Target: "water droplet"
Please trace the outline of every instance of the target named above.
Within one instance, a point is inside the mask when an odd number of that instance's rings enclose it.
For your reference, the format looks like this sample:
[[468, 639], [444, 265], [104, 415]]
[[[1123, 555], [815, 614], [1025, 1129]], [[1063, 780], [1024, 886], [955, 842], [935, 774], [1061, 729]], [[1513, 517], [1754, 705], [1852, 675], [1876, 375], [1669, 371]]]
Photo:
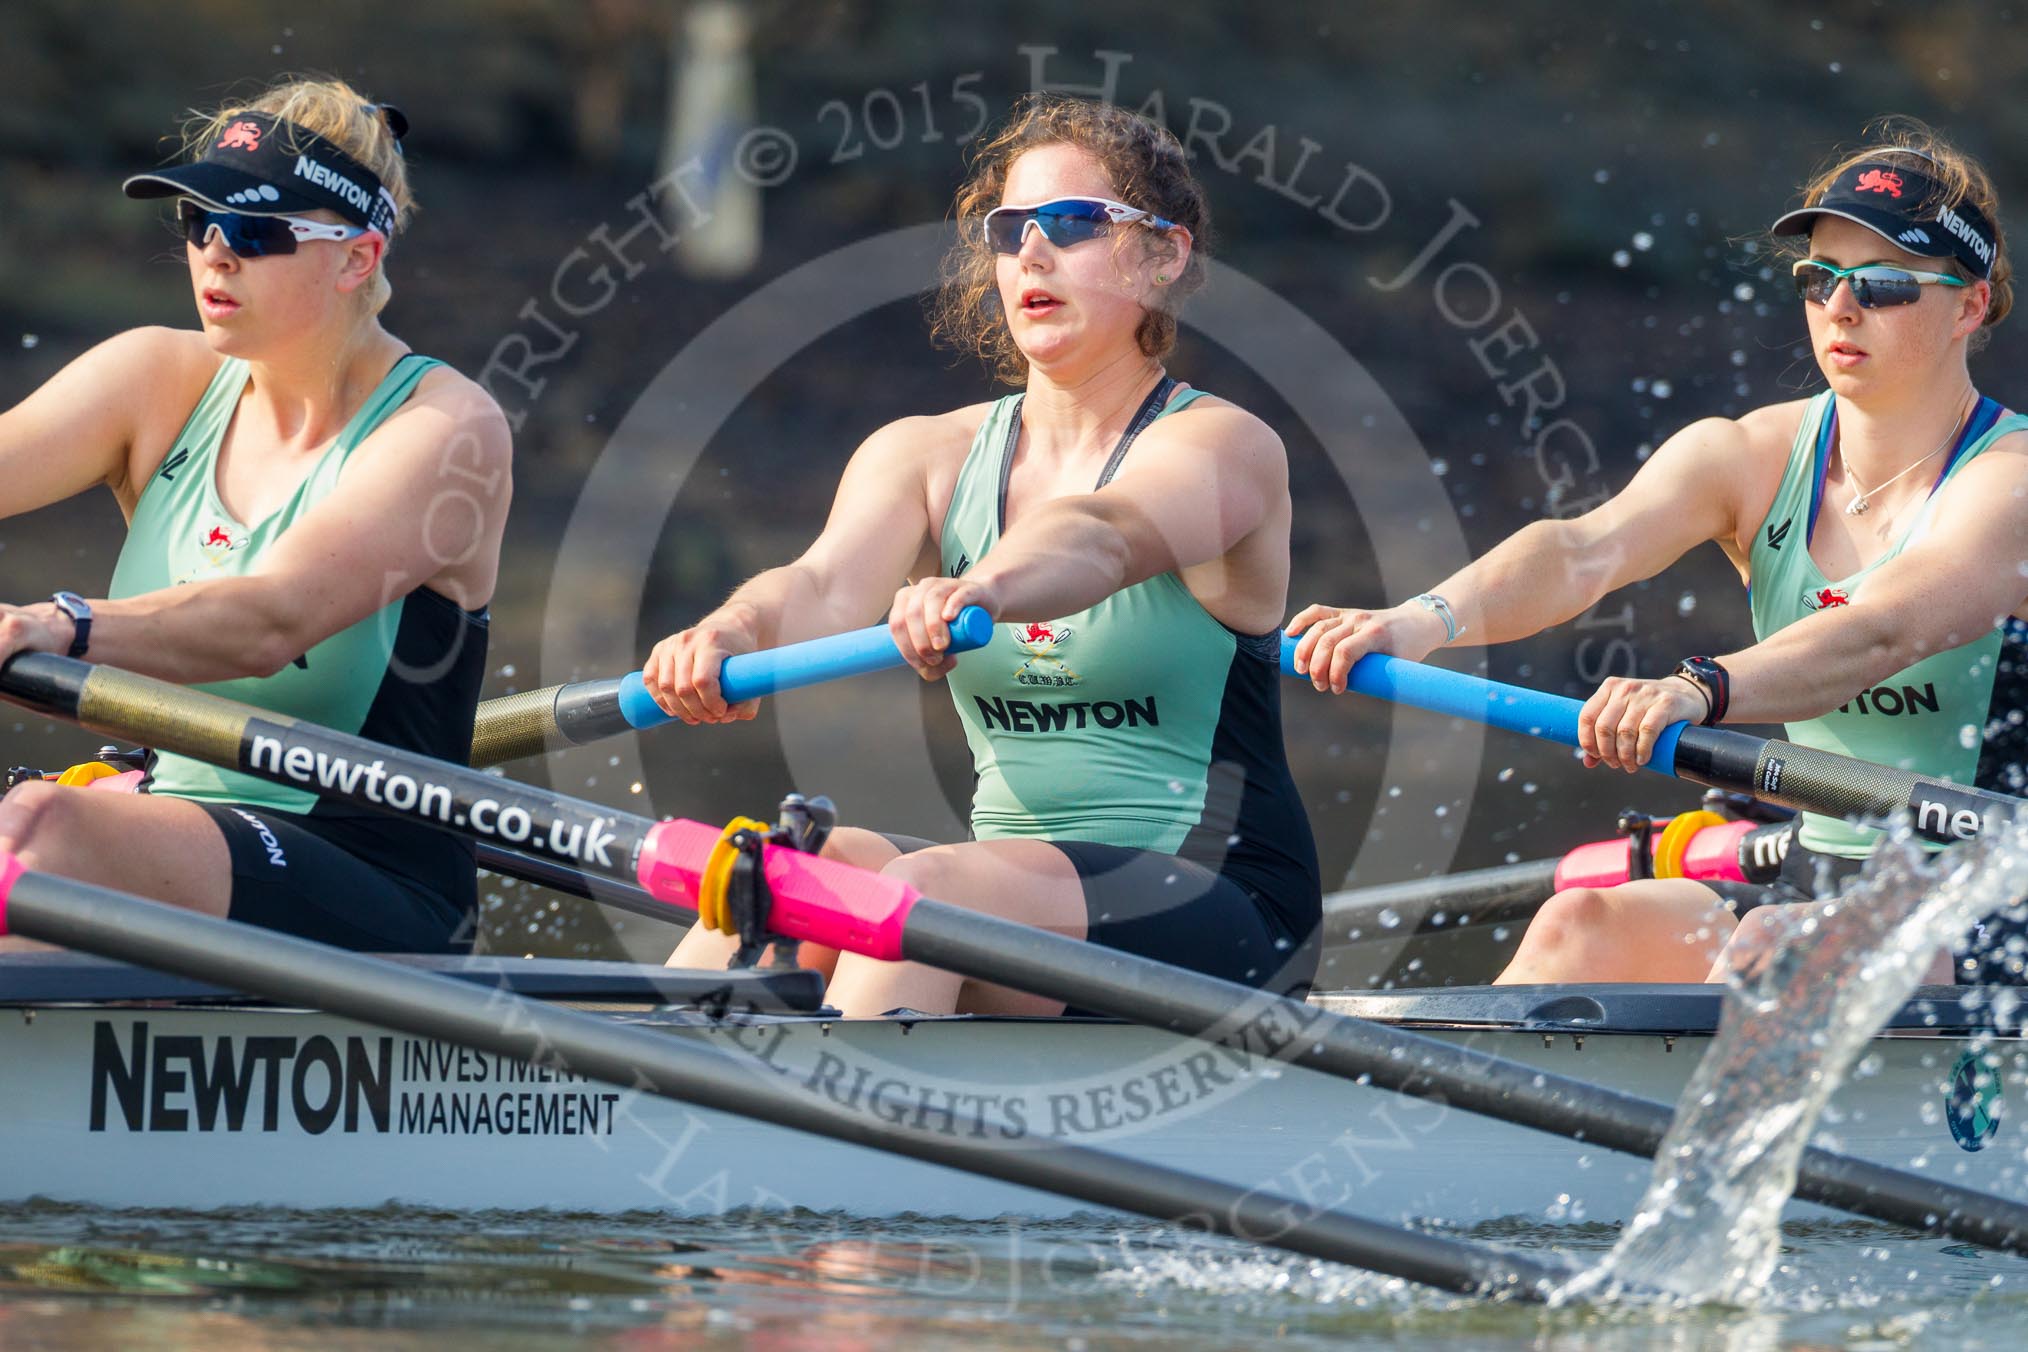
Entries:
[[1496, 926], [1492, 933], [1493, 939], [1497, 942], [1503, 942], [1509, 937], [1511, 930], [1505, 926]]
[[1696, 595], [1691, 592], [1684, 592], [1677, 601], [1677, 612], [1679, 616], [1686, 617], [1693, 613], [1696, 607]]
[[1668, 399], [1673, 393], [1673, 384], [1667, 380], [1658, 379], [1652, 383], [1651, 390], [1654, 397], [1660, 399]]
[[1635, 251], [1648, 251], [1653, 247], [1654, 238], [1649, 232], [1643, 231], [1633, 235], [1631, 241]]
[[1449, 467], [1447, 460], [1440, 458], [1431, 460], [1431, 469], [1434, 474], [1440, 477], [1447, 474]]
[[1631, 254], [1625, 250], [1616, 250], [1612, 256], [1612, 262], [1616, 267], [1625, 268], [1631, 264]]
[[1179, 795], [1183, 793], [1186, 787], [1183, 782], [1177, 779], [1171, 779], [1167, 785], [1169, 791], [1173, 794]]
[[1838, 74], [1842, 72], [1842, 63], [1835, 61], [1828, 63], [1827, 68], [1830, 74]]
[[1962, 748], [1970, 750], [1979, 746], [1981, 740], [1980, 731], [1975, 725], [1967, 724], [1960, 728], [1958, 738]]
[[1392, 929], [1398, 927], [1401, 922], [1401, 915], [1391, 908], [1383, 908], [1376, 917], [1380, 925], [1384, 928]]
[[1496, 777], [1498, 782], [1505, 783], [1510, 781], [1514, 773], [1513, 767], [1504, 767], [1498, 773]]
[[1524, 782], [1522, 789], [1523, 794], [1532, 795], [1537, 791], [1537, 785], [1532, 782]]
[[38, 335], [31, 333], [22, 333], [20, 341], [22, 349], [33, 349], [38, 346], [40, 340]]
[[1605, 168], [1600, 168], [1595, 171], [1593, 177], [1594, 182], [1598, 184], [1603, 184], [1609, 181], [1611, 175], [1609, 170]]

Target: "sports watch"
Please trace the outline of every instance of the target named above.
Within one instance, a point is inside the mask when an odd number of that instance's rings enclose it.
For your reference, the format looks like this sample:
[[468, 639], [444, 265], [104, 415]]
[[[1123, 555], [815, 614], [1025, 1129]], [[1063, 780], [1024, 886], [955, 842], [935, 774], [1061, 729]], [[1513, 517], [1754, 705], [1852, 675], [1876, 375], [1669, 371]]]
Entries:
[[59, 590], [50, 597], [56, 607], [73, 621], [74, 634], [67, 656], [71, 658], [81, 658], [87, 653], [93, 617], [91, 607], [82, 597], [73, 592]]
[[1717, 661], [1709, 657], [1693, 656], [1682, 660], [1673, 674], [1701, 685], [1707, 694], [1710, 706], [1701, 726], [1713, 726], [1723, 721], [1729, 705], [1729, 675]]

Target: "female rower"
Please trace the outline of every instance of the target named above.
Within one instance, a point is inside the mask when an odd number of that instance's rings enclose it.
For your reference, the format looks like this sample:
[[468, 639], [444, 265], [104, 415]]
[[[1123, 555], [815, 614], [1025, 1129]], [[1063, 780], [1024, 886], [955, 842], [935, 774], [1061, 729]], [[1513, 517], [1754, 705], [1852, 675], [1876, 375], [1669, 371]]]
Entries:
[[[972, 841], [934, 846], [857, 829], [836, 833], [827, 853], [904, 878], [929, 896], [1264, 988], [1300, 990], [1313, 976], [1321, 894], [1313, 843], [1283, 755], [1277, 688], [1277, 622], [1287, 594], [1291, 508], [1283, 446], [1260, 419], [1167, 376], [1178, 305], [1205, 277], [1206, 205], [1177, 141], [1157, 125], [1111, 106], [1062, 97], [1031, 97], [980, 152], [954, 206], [959, 230], [937, 309], [937, 334], [990, 360], [1021, 393], [937, 415], [902, 419], [872, 434], [847, 465], [825, 530], [796, 562], [755, 576], [694, 626], [657, 644], [644, 670], [647, 687], [669, 712], [693, 724], [752, 718], [755, 705], [726, 706], [715, 679], [725, 657], [800, 636], [861, 626], [886, 612], [896, 644], [925, 679], [948, 679], [975, 758]], [[917, 966], [845, 955], [838, 957], [827, 998], [850, 1015], [913, 1008], [1055, 1014], [1063, 1006]], [[957, 661], [947, 651], [949, 622], [971, 604], [999, 620], [990, 645]], [[731, 941], [695, 926], [673, 954], [676, 965], [723, 964]]]
[[[1298, 664], [1320, 689], [1343, 690], [1351, 663], [1368, 651], [1420, 658], [1468, 629], [1491, 644], [1522, 638], [1582, 613], [1613, 589], [1653, 575], [1706, 539], [1718, 541], [1748, 584], [1756, 643], [1726, 656], [1689, 658], [1662, 679], [1608, 678], [1585, 704], [1579, 723], [1585, 761], [1634, 771], [1670, 723], [1785, 723], [1790, 741], [1946, 779], [2019, 792], [2021, 620], [2028, 606], [2028, 421], [1975, 391], [1966, 360], [2012, 306], [2011, 272], [1990, 177], [1976, 161], [1921, 124], [1894, 118], [1878, 125], [1876, 142], [1824, 169], [1771, 233], [1808, 244], [1788, 251], [1813, 350], [1829, 388], [1814, 397], [1693, 423], [1663, 444], [1617, 497], [1579, 519], [1533, 523], [1422, 598], [1378, 613], [1311, 605], [1294, 618]], [[1735, 911], [1706, 885], [1677, 879], [1562, 892], [1543, 905], [1501, 981], [1703, 981], [1736, 923]], [[1858, 823], [1806, 812], [1792, 835], [1779, 886], [1732, 903], [1805, 900], [1857, 871], [1881, 833]], [[1959, 952], [1955, 972], [1966, 979], [2020, 981], [2021, 925], [1990, 919]]]
[[[219, 111], [187, 136], [188, 162], [127, 180], [129, 197], [174, 198], [201, 329], [137, 328], [90, 349], [0, 418], [0, 517], [23, 513], [102, 485], [112, 491], [130, 524], [106, 597], [0, 607], [0, 660], [28, 650], [66, 654], [196, 686], [293, 717], [450, 760], [468, 756], [509, 489], [510, 440], [501, 411], [474, 383], [388, 334], [377, 316], [389, 297], [385, 254], [413, 208], [399, 141], [407, 120], [337, 81], [292, 81]], [[472, 849], [452, 837], [166, 753], [152, 758], [146, 792], [132, 796], [25, 782], [0, 802], [0, 845], [35, 867], [202, 911], [359, 949], [443, 951], [467, 940], [476, 895]]]

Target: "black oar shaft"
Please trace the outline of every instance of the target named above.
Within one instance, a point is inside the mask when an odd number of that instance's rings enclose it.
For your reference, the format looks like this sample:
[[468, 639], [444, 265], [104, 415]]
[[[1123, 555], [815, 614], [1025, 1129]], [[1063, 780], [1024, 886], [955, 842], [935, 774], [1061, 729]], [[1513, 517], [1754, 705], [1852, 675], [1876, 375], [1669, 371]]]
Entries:
[[450, 1042], [826, 1137], [1151, 1217], [1173, 1221], [1466, 1294], [1538, 1299], [1570, 1271], [1517, 1254], [1313, 1208], [1265, 1193], [1080, 1146], [1030, 1138], [1012, 1146], [936, 1130], [842, 1108], [821, 1094], [801, 1092], [778, 1071], [691, 1044], [680, 1037], [455, 981], [282, 934], [207, 917], [78, 882], [30, 872], [16, 880], [3, 906], [8, 931], [410, 1034]]
[[[1218, 1041], [1290, 1063], [1633, 1154], [1654, 1157], [1673, 1119], [1667, 1106], [1434, 1039], [1336, 1014], [1314, 1006], [923, 898], [910, 911], [902, 938], [903, 955], [914, 961], [1192, 1037]], [[1888, 1167], [1811, 1148], [1802, 1160], [1795, 1196], [1803, 1200], [1996, 1248], [2028, 1253], [2028, 1206]]]
[[1971, 838], [1982, 830], [1988, 818], [2018, 810], [2021, 800], [2008, 795], [1946, 783], [1937, 779], [1779, 740], [1755, 738], [1726, 728], [1684, 728], [1673, 752], [1673, 775], [1709, 786], [1749, 793], [1763, 801], [1833, 816], [1886, 820], [1909, 812], [1914, 830], [1927, 839], [1944, 842]]

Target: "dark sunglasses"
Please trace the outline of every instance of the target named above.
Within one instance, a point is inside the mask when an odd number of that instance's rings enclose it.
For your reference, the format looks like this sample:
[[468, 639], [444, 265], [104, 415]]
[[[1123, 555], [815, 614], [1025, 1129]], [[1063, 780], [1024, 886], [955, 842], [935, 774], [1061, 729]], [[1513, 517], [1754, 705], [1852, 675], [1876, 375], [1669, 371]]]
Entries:
[[299, 241], [314, 240], [344, 241], [368, 232], [362, 228], [288, 215], [254, 215], [206, 209], [191, 199], [180, 200], [176, 209], [187, 243], [202, 250], [215, 232], [231, 252], [244, 258], [295, 254]]
[[1968, 286], [1963, 279], [1947, 274], [1909, 270], [1890, 265], [1871, 264], [1845, 269], [1821, 261], [1807, 259], [1796, 262], [1792, 270], [1797, 295], [1805, 301], [1819, 305], [1827, 305], [1841, 279], [1849, 282], [1854, 300], [1862, 308], [1870, 309], [1907, 305], [1919, 300], [1923, 285]]
[[1062, 249], [1107, 234], [1113, 225], [1142, 222], [1157, 230], [1178, 229], [1175, 223], [1148, 212], [1108, 199], [1092, 197], [1067, 197], [1032, 206], [1003, 206], [990, 211], [983, 220], [987, 241], [997, 254], [1018, 254], [1031, 224], [1053, 245]]

